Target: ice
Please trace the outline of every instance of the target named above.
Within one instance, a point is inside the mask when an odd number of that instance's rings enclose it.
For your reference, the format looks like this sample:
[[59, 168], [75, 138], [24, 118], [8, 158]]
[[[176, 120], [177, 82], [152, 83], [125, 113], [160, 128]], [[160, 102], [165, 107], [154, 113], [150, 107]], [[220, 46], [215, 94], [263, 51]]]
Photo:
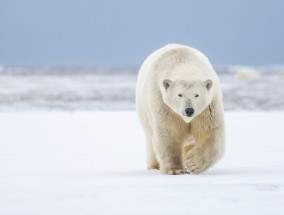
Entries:
[[172, 176], [162, 175], [157, 171], [146, 171], [146, 156], [143, 131], [139, 124], [136, 113], [132, 111], [45, 112], [28, 112], [0, 112], [0, 128], [1, 132], [0, 153], [0, 214], [7, 215], [39, 215], [90, 214], [95, 215], [132, 214], [170, 214], [219, 214], [229, 215], [250, 214], [267, 214], [282, 215], [284, 208], [284, 159], [283, 130], [284, 112], [226, 112], [226, 131], [227, 141], [225, 157], [214, 167], [202, 175], [186, 175]]

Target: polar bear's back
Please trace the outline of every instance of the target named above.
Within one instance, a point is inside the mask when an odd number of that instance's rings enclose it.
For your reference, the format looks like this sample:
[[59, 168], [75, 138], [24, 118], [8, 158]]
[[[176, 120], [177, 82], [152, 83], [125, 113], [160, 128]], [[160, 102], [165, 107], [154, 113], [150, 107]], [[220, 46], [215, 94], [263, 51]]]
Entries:
[[208, 59], [204, 54], [197, 50], [193, 48], [187, 46], [176, 44], [168, 44], [149, 55], [144, 62], [141, 67], [138, 75], [137, 90], [139, 94], [140, 88], [141, 88], [145, 91], [146, 88], [150, 86], [159, 86], [162, 84], [162, 80], [167, 79], [173, 80], [179, 78], [186, 79], [188, 78], [193, 79], [206, 80], [209, 78], [218, 84], [218, 79], [216, 74]]
[[[207, 77], [212, 77], [212, 73], [215, 73], [207, 57], [202, 53], [194, 48], [183, 45], [175, 44], [169, 44], [157, 50], [148, 56], [142, 65], [139, 73], [138, 80], [148, 78], [151, 80], [160, 80], [165, 78], [170, 79], [175, 79], [179, 76], [184, 77], [192, 77], [196, 75], [202, 79], [202, 76]], [[177, 71], [181, 74], [177, 74], [176, 68], [179, 66], [183, 66], [183, 68]], [[200, 71], [200, 74], [196, 74], [196, 70], [197, 66]]]

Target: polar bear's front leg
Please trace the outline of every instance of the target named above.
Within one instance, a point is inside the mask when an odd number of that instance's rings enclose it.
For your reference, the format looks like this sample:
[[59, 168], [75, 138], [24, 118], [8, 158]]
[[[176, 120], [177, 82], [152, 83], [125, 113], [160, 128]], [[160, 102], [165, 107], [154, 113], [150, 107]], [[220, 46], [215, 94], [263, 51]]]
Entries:
[[182, 156], [182, 143], [177, 142], [177, 140], [167, 132], [164, 131], [164, 132], [157, 134], [154, 138], [153, 144], [155, 152], [157, 156], [157, 158], [160, 164], [160, 169], [163, 174], [167, 174], [172, 175], [182, 174], [187, 172], [185, 168], [184, 168]]
[[210, 131], [206, 136], [202, 136], [202, 135], [196, 138], [197, 139], [195, 147], [192, 148], [186, 156], [185, 159], [185, 165], [189, 173], [196, 174], [198, 174], [206, 170], [212, 166], [218, 161], [220, 160], [224, 152], [224, 129], [222, 128], [218, 128]]
[[156, 155], [153, 148], [152, 142], [152, 138], [150, 137], [148, 137], [147, 140], [147, 169], [157, 169], [161, 168], [158, 166], [160, 166], [158, 161], [157, 160]]

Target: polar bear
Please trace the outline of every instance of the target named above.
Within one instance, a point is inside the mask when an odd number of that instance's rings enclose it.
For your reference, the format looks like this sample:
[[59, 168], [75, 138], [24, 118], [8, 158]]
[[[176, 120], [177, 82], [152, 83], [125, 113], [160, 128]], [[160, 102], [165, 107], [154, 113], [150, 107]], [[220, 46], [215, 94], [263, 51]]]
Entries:
[[206, 170], [218, 161], [223, 156], [225, 140], [224, 123], [224, 114], [221, 89], [218, 77], [206, 56], [196, 49], [187, 46], [175, 44], [171, 44], [163, 47], [152, 53], [144, 62], [141, 67], [138, 75], [136, 93], [136, 106], [139, 117], [146, 136], [147, 150], [147, 161], [148, 169], [159, 169], [164, 174], [181, 174], [185, 173], [198, 174]]

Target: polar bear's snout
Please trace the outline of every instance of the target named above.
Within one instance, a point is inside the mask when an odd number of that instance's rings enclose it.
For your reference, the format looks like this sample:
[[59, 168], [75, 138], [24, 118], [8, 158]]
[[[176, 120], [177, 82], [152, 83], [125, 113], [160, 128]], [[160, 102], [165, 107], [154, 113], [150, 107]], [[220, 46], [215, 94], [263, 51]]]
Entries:
[[194, 109], [192, 108], [186, 108], [184, 111], [184, 115], [188, 117], [189, 117], [193, 116], [194, 112]]

